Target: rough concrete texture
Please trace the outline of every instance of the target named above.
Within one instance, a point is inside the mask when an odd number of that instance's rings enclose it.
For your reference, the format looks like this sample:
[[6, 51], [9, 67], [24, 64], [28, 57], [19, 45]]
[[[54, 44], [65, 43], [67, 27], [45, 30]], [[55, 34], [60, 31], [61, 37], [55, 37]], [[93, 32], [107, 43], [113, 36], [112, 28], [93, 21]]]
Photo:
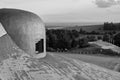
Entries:
[[[4, 35], [4, 36], [0, 38], [0, 45], [5, 45], [2, 47], [0, 47], [0, 51], [2, 50], [2, 52], [0, 52], [0, 76], [0, 80], [120, 80], [120, 73], [106, 69], [103, 68], [92, 64], [86, 63], [82, 61], [68, 57], [67, 57], [57, 54], [48, 53], [46, 57], [38, 59], [36, 58], [34, 58], [24, 52], [15, 45], [12, 41], [8, 35]], [[4, 51], [3, 49], [4, 47]]]
[[[45, 28], [43, 22], [41, 20], [36, 14], [26, 11], [14, 9], [0, 9], [0, 21], [3, 26], [8, 34], [17, 45], [17, 47], [18, 45], [20, 49], [24, 50], [24, 51], [32, 56], [36, 56], [35, 53], [36, 53], [35, 51], [36, 47], [35, 49], [35, 43], [39, 41], [40, 39], [44, 39], [44, 50], [44, 55], [39, 54], [43, 57], [47, 54], [45, 54], [46, 53], [45, 42], [46, 38], [45, 40]], [[38, 54], [37, 56], [39, 56]]]

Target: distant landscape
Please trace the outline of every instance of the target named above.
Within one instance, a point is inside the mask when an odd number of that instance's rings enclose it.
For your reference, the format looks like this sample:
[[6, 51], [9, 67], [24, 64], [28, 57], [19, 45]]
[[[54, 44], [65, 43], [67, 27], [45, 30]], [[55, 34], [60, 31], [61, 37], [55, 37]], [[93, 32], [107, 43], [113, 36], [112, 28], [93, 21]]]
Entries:
[[[79, 30], [77, 29], [83, 28], [85, 30], [89, 31], [89, 29], [94, 30], [94, 29], [98, 29], [105, 23], [99, 22], [79, 22], [77, 23], [47, 23], [45, 24], [47, 29], [61, 29], [65, 28], [68, 29], [72, 29], [70, 30], [74, 29]], [[91, 27], [92, 27], [92, 28], [91, 29]]]
[[[115, 45], [118, 46], [120, 46], [120, 43], [118, 42], [119, 38], [119, 35], [117, 37], [116, 34], [119, 34], [120, 31], [120, 23], [104, 22], [103, 24], [97, 23], [85, 23], [87, 24], [83, 23], [52, 23], [46, 24], [47, 34], [47, 41], [49, 46], [53, 45], [51, 44], [58, 45], [57, 43], [61, 43], [61, 44], [63, 43], [67, 45], [63, 45], [62, 44], [62, 48], [64, 46], [64, 48], [68, 49], [68, 43], [69, 45], [70, 43], [69, 47], [73, 48], [71, 46], [73, 41], [74, 42], [77, 44], [75, 45], [80, 47], [81, 43], [80, 45], [81, 40], [82, 42], [86, 41], [86, 45], [89, 42], [100, 40], [102, 40]], [[51, 43], [52, 42], [57, 42], [55, 43]], [[57, 48], [57, 47], [58, 46], [54, 47]], [[52, 46], [51, 48], [53, 48]], [[58, 49], [60, 49], [59, 47]], [[50, 45], [49, 43], [50, 42]]]
[[[114, 70], [116, 66], [119, 67], [119, 69], [116, 71], [120, 71], [120, 66], [119, 60], [120, 54], [120, 23], [105, 22], [103, 23], [90, 23], [86, 24], [76, 23], [77, 24], [69, 23], [70, 24], [66, 23], [62, 24], [58, 23], [52, 24], [46, 24], [47, 46], [47, 50], [48, 52], [52, 52], [57, 53], [62, 55], [62, 53], [66, 55], [70, 55], [70, 57], [76, 58], [81, 60], [84, 61], [98, 65], [106, 68]], [[98, 55], [98, 59], [97, 57]], [[82, 56], [84, 57], [81, 57]], [[107, 58], [109, 59], [106, 59]]]
[[[76, 23], [45, 23], [47, 29], [62, 29], [73, 30], [77, 30], [77, 31], [81, 29], [81, 28], [86, 31], [89, 32], [97, 30], [98, 31], [102, 31], [102, 30], [104, 26], [105, 22], [78, 22]], [[119, 23], [114, 23], [114, 25], [119, 25]], [[106, 23], [107, 23], [107, 22], [106, 21]], [[112, 22], [111, 21], [111, 23], [112, 23]]]
[[52, 26], [50, 27], [55, 26], [62, 26], [60, 27], [64, 26], [62, 27], [67, 26], [72, 26], [70, 27], [78, 25], [79, 26], [94, 25], [97, 25], [105, 23], [103, 22], [58, 22], [60, 23], [56, 22], [49, 22], [44, 24], [47, 24], [45, 25], [49, 27]]

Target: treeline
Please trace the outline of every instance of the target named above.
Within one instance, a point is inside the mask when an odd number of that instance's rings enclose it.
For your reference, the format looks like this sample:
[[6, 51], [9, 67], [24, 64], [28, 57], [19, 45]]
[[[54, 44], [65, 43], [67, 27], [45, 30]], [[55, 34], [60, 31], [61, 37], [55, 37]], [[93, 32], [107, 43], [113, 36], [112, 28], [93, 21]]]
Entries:
[[103, 28], [103, 30], [118, 30], [116, 31], [120, 30], [120, 23], [116, 23], [110, 22], [112, 23], [106, 22], [105, 21]]
[[[104, 37], [105, 35], [105, 39], [104, 40], [120, 47], [120, 23], [116, 23], [110, 22], [112, 23], [105, 22], [103, 28], [103, 29], [105, 33]], [[111, 42], [111, 41], [112, 41], [113, 42]]]
[[[78, 53], [85, 54], [83, 53], [88, 54], [88, 53], [91, 54], [101, 54], [114, 56], [118, 56], [120, 55], [116, 52], [111, 51], [113, 50], [108, 50], [104, 49], [106, 50], [94, 46], [94, 47], [88, 44], [88, 42], [99, 40], [102, 40], [107, 42], [111, 42], [111, 43], [113, 42], [119, 46], [120, 46], [120, 34], [114, 37], [113, 38], [114, 32], [111, 32], [102, 34], [102, 37], [101, 36], [97, 36], [97, 40], [95, 36], [99, 34], [101, 35], [101, 33], [95, 32], [96, 31], [89, 32], [89, 33], [81, 29], [79, 31], [75, 30], [71, 30], [59, 29], [48, 29], [50, 30], [46, 30], [46, 39], [47, 47], [47, 51], [62, 52], [72, 52], [73, 50], [73, 53]], [[84, 49], [85, 49], [84, 51], [80, 51]], [[89, 36], [89, 34], [90, 34], [92, 35]], [[90, 48], [93, 47], [93, 49]], [[88, 35], [86, 35], [87, 33]], [[89, 49], [86, 49], [87, 48]]]
[[63, 51], [73, 48], [77, 47], [81, 47], [85, 46], [85, 43], [87, 46], [87, 41], [83, 39], [77, 39], [79, 36], [79, 32], [75, 30], [69, 31], [71, 30], [59, 30], [61, 29], [56, 30], [52, 29], [54, 30], [47, 30], [46, 34], [47, 36], [47, 50], [51, 50], [49, 49], [54, 50], [58, 51], [56, 50], [60, 51], [59, 50]]
[[[71, 30], [57, 29], [51, 29], [50, 30], [46, 30], [47, 32], [46, 33], [47, 39], [46, 37], [47, 45], [47, 50], [50, 51], [65, 51], [75, 48], [81, 48], [88, 47], [89, 46], [88, 42], [91, 41], [96, 41], [96, 38], [93, 36], [83, 36], [85, 35], [81, 36], [80, 34], [87, 34], [89, 33], [81, 29], [80, 30], [80, 31], [75, 30]], [[94, 31], [95, 32], [91, 32], [91, 34], [98, 34], [98, 33]], [[101, 37], [98, 38], [101, 39]]]

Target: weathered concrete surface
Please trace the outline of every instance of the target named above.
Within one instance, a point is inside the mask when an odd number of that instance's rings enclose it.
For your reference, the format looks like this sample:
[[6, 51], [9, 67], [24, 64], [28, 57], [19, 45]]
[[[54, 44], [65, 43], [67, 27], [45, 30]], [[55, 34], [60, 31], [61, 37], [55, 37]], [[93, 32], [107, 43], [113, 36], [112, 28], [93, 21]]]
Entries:
[[[0, 80], [120, 80], [120, 73], [99, 67], [95, 65], [83, 62], [79, 60], [71, 58], [50, 53], [49, 52], [45, 58], [38, 59], [30, 57], [30, 56], [18, 48], [17, 47], [12, 41], [9, 37], [10, 36], [6, 35], [1, 38], [0, 39], [0, 46], [1, 44], [0, 51]], [[2, 49], [2, 53], [1, 51]]]
[[[40, 17], [35, 14], [34, 13], [22, 10], [14, 9], [0, 9], [0, 22], [3, 26], [7, 33], [8, 34], [10, 35], [11, 39], [15, 42], [18, 47], [19, 45], [19, 48], [23, 50], [30, 55], [35, 57], [36, 55], [36, 48], [35, 44], [42, 39], [44, 40], [44, 53], [43, 51], [39, 56], [37, 53], [37, 58], [38, 56], [43, 57], [46, 55], [46, 43], [45, 39], [46, 41], [45, 37], [46, 39], [45, 35], [46, 37], [45, 33], [45, 29], [44, 24], [40, 18]], [[43, 52], [43, 55], [40, 55], [42, 54]]]

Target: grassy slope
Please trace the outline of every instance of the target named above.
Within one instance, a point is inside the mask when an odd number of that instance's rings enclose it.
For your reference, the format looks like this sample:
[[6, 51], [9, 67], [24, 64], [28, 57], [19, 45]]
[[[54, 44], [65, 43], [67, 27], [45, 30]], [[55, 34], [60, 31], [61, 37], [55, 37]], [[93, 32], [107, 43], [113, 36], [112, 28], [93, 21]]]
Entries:
[[113, 70], [113, 69], [117, 63], [120, 63], [120, 59], [117, 57], [110, 57], [96, 56], [92, 55], [78, 54], [74, 54], [68, 53], [70, 54], [65, 53], [67, 54], [61, 53], [56, 53], [58, 54], [63, 56], [63, 55], [68, 57], [72, 57], [72, 58], [81, 60], [88, 63], [92, 63], [97, 65], [100, 66]]

